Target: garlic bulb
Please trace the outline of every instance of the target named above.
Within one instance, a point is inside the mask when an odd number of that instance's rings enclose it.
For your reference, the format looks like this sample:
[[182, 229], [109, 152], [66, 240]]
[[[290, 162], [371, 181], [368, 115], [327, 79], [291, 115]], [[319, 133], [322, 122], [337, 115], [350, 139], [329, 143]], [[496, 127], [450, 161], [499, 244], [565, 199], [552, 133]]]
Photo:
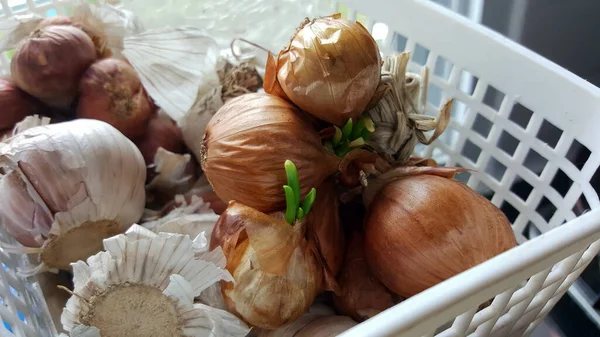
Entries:
[[[406, 70], [410, 57], [410, 53], [402, 53], [386, 57], [383, 64], [380, 88], [379, 92], [384, 92], [382, 98], [376, 106], [369, 110], [366, 114], [374, 121], [375, 130], [370, 137], [368, 143], [381, 154], [387, 156], [389, 160], [401, 164], [405, 164], [413, 153], [415, 145], [419, 142], [428, 145], [440, 136], [446, 128], [450, 120], [450, 112], [452, 105], [452, 100], [448, 100], [442, 107], [438, 119], [424, 115], [427, 98], [427, 91], [429, 79], [428, 67], [424, 67], [421, 75], [407, 74]], [[426, 136], [426, 131], [435, 131], [431, 137]]]
[[73, 337], [86, 335], [74, 332], [78, 329], [96, 327], [102, 336], [119, 337], [131, 337], [214, 336], [218, 337], [233, 336], [245, 337], [249, 330], [242, 322], [230, 313], [204, 305], [193, 303], [193, 298], [219, 280], [232, 280], [231, 275], [210, 260], [194, 257], [194, 242], [186, 235], [163, 233], [154, 233], [134, 224], [126, 233], [104, 240], [104, 251], [88, 258], [87, 262], [79, 261], [73, 264], [74, 282], [73, 296], [68, 301], [62, 315], [61, 320], [64, 328]]
[[221, 246], [227, 259], [227, 269], [232, 273], [235, 283], [221, 282], [222, 290], [228, 310], [243, 318], [248, 323], [254, 326], [267, 329], [277, 328], [298, 318], [307, 310], [321, 289], [322, 275], [320, 266], [311, 248], [305, 238], [306, 224], [304, 220], [296, 221], [293, 226], [287, 223], [282, 212], [267, 215], [247, 206], [232, 201], [215, 226], [211, 240], [211, 248]]
[[9, 173], [0, 180], [0, 219], [9, 232], [26, 247], [19, 250], [28, 253], [39, 253], [42, 263], [36, 271], [56, 268], [68, 269], [70, 263], [91, 256], [102, 249], [102, 239], [123, 232], [141, 217], [145, 200], [144, 182], [146, 173], [142, 156], [133, 143], [111, 126], [103, 122], [92, 120], [78, 120], [70, 122], [34, 127], [19, 133], [0, 145], [0, 165]]

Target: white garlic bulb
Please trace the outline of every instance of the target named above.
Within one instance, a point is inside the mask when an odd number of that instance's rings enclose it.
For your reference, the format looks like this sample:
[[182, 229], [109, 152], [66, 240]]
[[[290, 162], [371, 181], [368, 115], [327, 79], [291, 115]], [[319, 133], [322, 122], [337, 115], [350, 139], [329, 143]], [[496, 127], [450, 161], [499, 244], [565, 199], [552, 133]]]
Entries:
[[27, 253], [40, 253], [41, 265], [30, 273], [46, 270], [68, 269], [71, 263], [88, 257], [100, 251], [103, 239], [123, 232], [140, 219], [144, 209], [146, 168], [141, 154], [134, 144], [113, 127], [101, 121], [80, 119], [75, 121], [34, 127], [17, 134], [0, 145], [0, 165], [7, 174], [0, 179], [0, 220], [9, 233], [25, 246], [15, 250]]
[[186, 235], [167, 233], [155, 233], [135, 224], [126, 233], [104, 240], [105, 250], [87, 259], [87, 263], [82, 261], [73, 264], [74, 282], [73, 296], [68, 301], [61, 318], [64, 329], [73, 337], [83, 337], [93, 327], [97, 328], [101, 337], [164, 337], [181, 336], [244, 337], [249, 331], [248, 327], [232, 314], [201, 304], [193, 304], [193, 298], [219, 280], [232, 281], [232, 277], [227, 270], [216, 265], [213, 260], [224, 260], [214, 254], [206, 254], [199, 258], [195, 256], [194, 242]]

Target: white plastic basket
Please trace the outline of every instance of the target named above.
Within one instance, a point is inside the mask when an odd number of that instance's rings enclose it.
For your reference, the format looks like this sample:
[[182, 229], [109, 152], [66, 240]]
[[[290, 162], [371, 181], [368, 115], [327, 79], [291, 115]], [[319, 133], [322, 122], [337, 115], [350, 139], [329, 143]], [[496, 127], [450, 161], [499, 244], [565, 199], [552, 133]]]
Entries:
[[[412, 72], [425, 65], [432, 69], [427, 112], [435, 114], [441, 102], [450, 97], [455, 99], [453, 120], [446, 135], [429, 147], [420, 149], [421, 155], [432, 156], [448, 165], [458, 165], [476, 170], [459, 177], [471, 187], [488, 195], [493, 203], [509, 214], [520, 246], [417, 295], [346, 332], [341, 336], [513, 336], [528, 335], [568, 290], [577, 298], [578, 290], [569, 288], [600, 250], [600, 200], [589, 180], [600, 171], [600, 137], [596, 131], [600, 116], [600, 90], [562, 68], [509, 40], [427, 0], [346, 0], [334, 7], [348, 18], [360, 20], [371, 32], [375, 27], [383, 53], [413, 51]], [[54, 330], [35, 281], [18, 278], [14, 272], [18, 264], [25, 263], [22, 258], [0, 252], [0, 258], [5, 268], [0, 268], [0, 318], [8, 324], [17, 336], [52, 336]], [[54, 5], [54, 0], [13, 0], [22, 2], [38, 13], [43, 13]], [[4, 11], [0, 16], [11, 15], [7, 0], [0, 0]], [[8, 66], [6, 54], [0, 57], [0, 72]], [[517, 182], [530, 188], [517, 193], [513, 187]], [[576, 150], [585, 155], [576, 162], [570, 155]], [[493, 298], [492, 304], [479, 312], [477, 307]], [[582, 215], [576, 203], [592, 210]], [[0, 323], [0, 336], [11, 335]], [[1, 240], [9, 240], [1, 233]], [[544, 233], [534, 238], [536, 232]]]

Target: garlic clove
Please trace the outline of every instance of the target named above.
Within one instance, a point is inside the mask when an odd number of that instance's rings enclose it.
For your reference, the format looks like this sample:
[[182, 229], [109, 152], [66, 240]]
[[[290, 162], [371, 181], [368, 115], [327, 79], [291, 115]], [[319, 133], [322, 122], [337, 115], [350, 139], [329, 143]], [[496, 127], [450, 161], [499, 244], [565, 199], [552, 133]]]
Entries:
[[210, 262], [193, 257], [192, 240], [186, 235], [152, 232], [135, 224], [126, 233], [105, 240], [104, 245], [106, 250], [88, 258], [87, 262], [79, 261], [73, 265], [74, 279], [74, 294], [68, 301], [61, 318], [65, 330], [72, 333], [81, 325], [95, 327], [108, 336], [169, 336], [245, 336], [249, 330], [241, 321], [231, 314], [221, 310], [198, 304], [193, 304], [193, 299], [212, 284], [220, 280], [231, 280], [229, 273]]

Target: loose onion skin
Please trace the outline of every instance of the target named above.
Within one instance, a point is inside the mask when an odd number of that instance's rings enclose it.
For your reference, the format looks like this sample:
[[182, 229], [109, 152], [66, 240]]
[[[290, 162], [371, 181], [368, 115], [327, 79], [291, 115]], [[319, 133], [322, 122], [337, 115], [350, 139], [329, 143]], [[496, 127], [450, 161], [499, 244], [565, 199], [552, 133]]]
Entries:
[[[362, 114], [375, 92], [380, 81], [381, 58], [377, 44], [371, 35], [360, 23], [342, 19], [338, 15], [305, 22], [292, 38], [288, 46], [279, 53], [275, 66], [272, 60], [267, 67], [268, 71], [264, 77], [272, 77], [275, 72], [278, 82], [286, 96], [295, 104], [308, 113], [320, 119], [342, 127], [349, 118], [356, 119]], [[268, 79], [264, 79], [267, 86], [274, 81]], [[266, 92], [272, 92], [266, 88]]]
[[17, 123], [24, 119], [27, 116], [41, 112], [40, 105], [31, 97], [26, 93], [20, 89], [10, 80], [0, 78], [0, 130], [10, 129]]
[[124, 61], [116, 59], [103, 59], [91, 65], [83, 75], [79, 87], [80, 96], [77, 108], [77, 118], [97, 119], [109, 123], [129, 138], [141, 137], [146, 131], [153, 108], [137, 74], [131, 65]]
[[321, 139], [308, 120], [290, 103], [278, 97], [266, 94], [253, 93], [240, 96], [229, 101], [215, 114], [207, 126], [200, 154], [196, 154], [208, 179], [217, 195], [225, 202], [235, 200], [263, 212], [285, 209], [285, 197], [282, 187], [288, 181], [283, 169], [286, 158], [291, 160], [297, 167], [301, 184], [301, 195], [306, 195], [312, 187], [317, 187], [330, 175], [337, 171], [340, 159], [321, 146]]
[[260, 328], [275, 329], [298, 318], [307, 311], [321, 288], [322, 275], [320, 266], [309, 244], [305, 238], [306, 221], [296, 221], [293, 226], [287, 223], [282, 212], [266, 214], [244, 205], [232, 201], [217, 222], [211, 236], [211, 249], [221, 246], [227, 259], [227, 269], [235, 279], [235, 283], [222, 281], [221, 286], [226, 305], [229, 311], [239, 316], [247, 323]]
[[338, 279], [338, 283], [341, 289], [340, 295], [334, 297], [334, 304], [336, 309], [340, 314], [352, 317], [355, 320], [360, 322], [372, 317], [385, 310], [395, 305], [392, 293], [375, 277], [369, 268], [365, 260], [362, 235], [357, 232], [353, 231], [348, 242], [343, 266]]
[[365, 252], [369, 266], [377, 277], [387, 288], [404, 297], [410, 297], [420, 292], [516, 246], [516, 240], [509, 222], [501, 211], [490, 202], [460, 182], [442, 177], [430, 175], [416, 175], [393, 181], [385, 186], [377, 195], [369, 207], [365, 225]]
[[79, 81], [83, 73], [96, 60], [96, 54], [94, 44], [87, 34], [76, 27], [56, 25], [37, 30], [19, 45], [11, 62], [11, 74], [18, 87], [50, 106], [62, 109], [69, 109], [77, 94]]

